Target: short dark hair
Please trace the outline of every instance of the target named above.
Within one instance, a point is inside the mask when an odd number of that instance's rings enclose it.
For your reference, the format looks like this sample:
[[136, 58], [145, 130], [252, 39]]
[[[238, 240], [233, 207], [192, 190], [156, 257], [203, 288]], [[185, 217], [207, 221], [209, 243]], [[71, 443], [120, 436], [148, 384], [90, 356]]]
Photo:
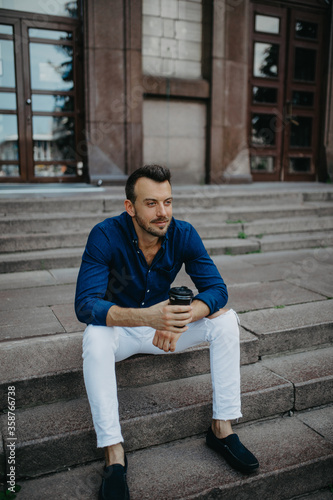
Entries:
[[134, 204], [136, 199], [135, 191], [135, 185], [138, 179], [142, 177], [145, 177], [157, 182], [161, 183], [167, 181], [171, 184], [170, 180], [171, 176], [170, 170], [166, 167], [154, 164], [149, 164], [142, 167], [136, 170], [128, 177], [125, 188], [126, 198]]

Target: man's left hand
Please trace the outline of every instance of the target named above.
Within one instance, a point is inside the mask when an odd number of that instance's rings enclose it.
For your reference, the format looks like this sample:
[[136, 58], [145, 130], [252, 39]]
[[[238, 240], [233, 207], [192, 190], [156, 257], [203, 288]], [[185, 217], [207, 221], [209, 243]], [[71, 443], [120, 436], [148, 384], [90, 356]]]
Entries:
[[176, 348], [176, 344], [182, 333], [177, 334], [166, 330], [156, 330], [155, 335], [153, 339], [153, 345], [166, 352], [174, 352]]

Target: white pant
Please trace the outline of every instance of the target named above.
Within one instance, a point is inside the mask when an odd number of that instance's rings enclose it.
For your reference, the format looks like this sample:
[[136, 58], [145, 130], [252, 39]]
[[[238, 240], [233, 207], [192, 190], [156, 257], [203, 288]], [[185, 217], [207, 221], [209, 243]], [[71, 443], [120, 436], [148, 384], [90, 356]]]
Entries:
[[[83, 368], [85, 384], [91, 409], [94, 425], [97, 436], [97, 447], [103, 447], [123, 442], [119, 420], [115, 363], [136, 354], [166, 354], [170, 355], [174, 353], [166, 353], [152, 344], [155, 330], [149, 327], [109, 327], [89, 325], [84, 332], [83, 341]], [[240, 408], [240, 360], [238, 316], [232, 309], [213, 319], [204, 318], [189, 325], [188, 330], [182, 334], [177, 343], [175, 352], [179, 352], [190, 347], [206, 342], [210, 342], [210, 358], [213, 393], [213, 419], [224, 420], [233, 420], [242, 416]]]

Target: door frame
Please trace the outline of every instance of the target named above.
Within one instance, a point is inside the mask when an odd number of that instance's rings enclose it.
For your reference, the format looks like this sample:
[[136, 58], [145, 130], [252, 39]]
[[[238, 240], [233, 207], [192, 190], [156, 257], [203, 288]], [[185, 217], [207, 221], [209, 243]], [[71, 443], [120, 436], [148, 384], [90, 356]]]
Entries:
[[[275, 172], [260, 172], [251, 169], [251, 174], [254, 181], [316, 181], [320, 167], [319, 161], [321, 156], [320, 145], [320, 135], [323, 131], [324, 124], [327, 71], [324, 64], [328, 56], [328, 49], [323, 45], [324, 36], [329, 33], [329, 20], [327, 14], [329, 7], [315, 8], [313, 0], [306, 0], [302, 2], [295, 0], [291, 6], [289, 2], [281, 1], [274, 3], [250, 2], [250, 32], [248, 77], [249, 81], [248, 102], [248, 131], [250, 158], [251, 165], [251, 153], [257, 151], [258, 155], [265, 156], [275, 156]], [[308, 153], [312, 155], [312, 171], [308, 173], [289, 173], [289, 159], [293, 151], [301, 155], [301, 151], [289, 147], [291, 127], [290, 122], [287, 118], [286, 101], [290, 99], [293, 87], [303, 85], [305, 89], [312, 87], [315, 95], [315, 102], [312, 108], [297, 108], [297, 115], [312, 117], [312, 143]], [[279, 63], [281, 72], [277, 78], [256, 79], [253, 75], [254, 44], [257, 40], [266, 43], [275, 43], [280, 43]], [[298, 82], [293, 82], [293, 52], [295, 48], [303, 46], [307, 48], [315, 45], [320, 58], [317, 62], [316, 78], [313, 84]], [[253, 112], [262, 113], [277, 113], [276, 128], [276, 147], [264, 146], [256, 149], [251, 142], [251, 118]], [[322, 31], [320, 39], [311, 44], [311, 41], [294, 37], [292, 26], [297, 17], [306, 20], [317, 19]], [[270, 15], [280, 18], [280, 24], [282, 31], [279, 36], [255, 32], [255, 14]], [[256, 85], [268, 87], [278, 87], [278, 99], [274, 110], [274, 104], [260, 105], [252, 103], [252, 86]]]
[[[84, 117], [83, 58], [82, 27], [79, 19], [56, 16], [52, 17], [38, 14], [4, 9], [0, 9], [1, 23], [13, 25], [14, 29], [14, 56], [16, 85], [18, 132], [19, 160], [20, 177], [0, 177], [0, 183], [60, 183], [83, 182], [87, 181], [87, 168], [85, 155], [79, 153], [85, 151]], [[36, 112], [32, 113], [31, 105], [27, 105], [27, 99], [31, 99], [33, 94], [65, 94], [60, 91], [32, 91], [30, 84], [30, 66], [29, 41], [33, 41], [51, 44], [55, 42], [51, 40], [28, 38], [28, 28], [63, 30], [73, 31], [73, 69], [74, 89], [71, 93], [74, 97], [74, 110], [72, 114], [75, 128], [75, 160], [71, 163], [77, 165], [79, 161], [83, 163], [83, 170], [75, 175], [44, 177], [35, 176], [34, 171], [32, 124], [32, 114], [40, 116], [54, 116], [63, 114], [55, 112], [50, 113]], [[56, 163], [51, 161], [44, 163]]]

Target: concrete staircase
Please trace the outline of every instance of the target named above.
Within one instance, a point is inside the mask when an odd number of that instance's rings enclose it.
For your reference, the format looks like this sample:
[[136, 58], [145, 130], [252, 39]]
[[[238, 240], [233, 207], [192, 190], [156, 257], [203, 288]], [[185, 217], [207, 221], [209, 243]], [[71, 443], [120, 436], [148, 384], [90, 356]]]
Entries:
[[[207, 344], [169, 357], [136, 356], [117, 364], [121, 421], [129, 463], [128, 478], [132, 500], [223, 499], [289, 500], [295, 497], [322, 500], [333, 498], [328, 486], [333, 483], [333, 345], [333, 255], [332, 232], [333, 189], [322, 185], [308, 185], [303, 190], [279, 187], [266, 191], [263, 184], [244, 188], [214, 187], [175, 189], [175, 216], [194, 222], [229, 287], [229, 305], [239, 313], [241, 321], [242, 418], [234, 428], [244, 442], [258, 458], [262, 467], [254, 474], [248, 477], [234, 471], [204, 443], [204, 434], [211, 421], [211, 386]], [[97, 195], [17, 199], [0, 199], [1, 250], [0, 301], [0, 395], [1, 415], [0, 470], [5, 477], [10, 451], [7, 420], [8, 386], [15, 386], [16, 412], [16, 480], [22, 487], [17, 500], [68, 499], [86, 500], [96, 498], [101, 478], [103, 452], [97, 448], [82, 377], [81, 343], [84, 326], [76, 320], [73, 309], [76, 275], [86, 236], [93, 224], [120, 211], [123, 197], [117, 189]], [[175, 284], [192, 284], [182, 271]]]

